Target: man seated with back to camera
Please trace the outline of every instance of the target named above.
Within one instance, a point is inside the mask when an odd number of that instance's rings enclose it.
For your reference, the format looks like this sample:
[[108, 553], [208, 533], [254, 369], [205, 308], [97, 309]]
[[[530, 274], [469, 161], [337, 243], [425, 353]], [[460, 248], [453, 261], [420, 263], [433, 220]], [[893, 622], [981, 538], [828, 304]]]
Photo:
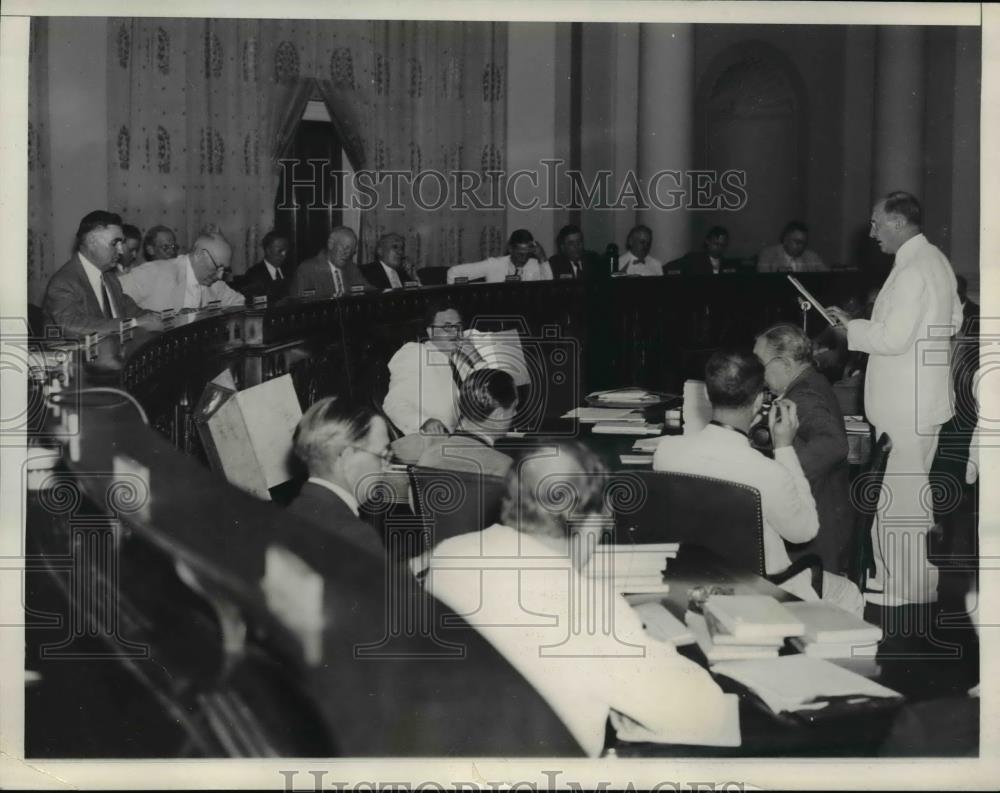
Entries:
[[556, 242], [558, 252], [549, 259], [549, 265], [553, 279], [582, 279], [591, 277], [605, 267], [601, 258], [596, 252], [585, 249], [583, 231], [572, 223], [561, 228], [557, 235]]
[[426, 340], [419, 342], [407, 342], [393, 355], [388, 364], [390, 380], [387, 394], [383, 402], [383, 412], [403, 435], [411, 435], [421, 431], [434, 434], [447, 434], [454, 431], [459, 419], [458, 386], [468, 373], [484, 363], [471, 341], [463, 337], [463, 319], [450, 300], [438, 300], [429, 302], [425, 315]]
[[[748, 485], [759, 491], [763, 516], [763, 537], [766, 575], [780, 574], [792, 564], [784, 543], [807, 543], [816, 537], [820, 525], [814, 498], [793, 445], [798, 428], [797, 407], [789, 398], [774, 401], [768, 416], [769, 427], [774, 447], [774, 461], [751, 447], [748, 432], [761, 409], [764, 398], [764, 366], [751, 352], [721, 350], [713, 354], [706, 365], [705, 381], [712, 408], [712, 421], [699, 432], [689, 435], [666, 437], [659, 444], [653, 458], [653, 470], [702, 475]], [[857, 587], [845, 578], [823, 571], [822, 599], [860, 616], [865, 604]], [[809, 580], [811, 570], [807, 569], [780, 585], [787, 591], [805, 600], [819, 599]]]
[[345, 540], [370, 553], [384, 555], [384, 546], [376, 530], [359, 518], [359, 505], [378, 483], [388, 457], [388, 431], [384, 420], [368, 405], [352, 405], [346, 399], [338, 397], [324, 397], [308, 408], [298, 423], [293, 438], [293, 454], [308, 470], [309, 478], [288, 509], [290, 513], [314, 525], [321, 530], [315, 537], [316, 551], [322, 553], [324, 533], [338, 540]]
[[222, 233], [212, 228], [206, 228], [195, 240], [190, 253], [168, 260], [147, 262], [133, 268], [120, 278], [123, 290], [144, 308], [158, 311], [171, 310], [177, 312], [203, 309], [216, 300], [222, 308], [244, 306], [246, 298], [221, 280], [223, 272], [229, 265], [232, 257], [232, 248]]
[[488, 283], [502, 283], [509, 276], [516, 276], [524, 281], [553, 280], [552, 272], [543, 248], [535, 240], [530, 231], [523, 229], [513, 231], [508, 241], [507, 255], [500, 257], [491, 257], [482, 261], [451, 266], [447, 273], [447, 282], [452, 285], [458, 277], [467, 277], [470, 281], [483, 278]]
[[620, 735], [627, 729], [629, 740], [647, 738], [678, 744], [739, 746], [737, 697], [723, 693], [705, 669], [680, 655], [672, 645], [647, 638], [640, 618], [606, 580], [582, 573], [610, 521], [605, 509], [606, 470], [597, 456], [577, 441], [541, 446], [509, 471], [500, 524], [442, 541], [430, 555], [425, 583], [430, 592], [467, 620], [525, 677], [553, 709], [589, 756], [598, 756], [604, 745], [608, 718]]
[[458, 398], [459, 418], [455, 431], [451, 435], [422, 433], [405, 436], [392, 442], [391, 448], [396, 459], [403, 463], [416, 464], [422, 467], [471, 472], [495, 476], [505, 476], [513, 462], [510, 457], [494, 448], [497, 439], [506, 436], [515, 417], [518, 397], [514, 380], [508, 373], [498, 369], [482, 368], [471, 372], [460, 385]]
[[847, 554], [853, 530], [853, 517], [849, 497], [848, 441], [839, 402], [831, 384], [814, 366], [811, 341], [800, 328], [789, 324], [778, 324], [764, 331], [755, 340], [754, 353], [763, 366], [765, 382], [776, 398], [790, 400], [797, 408], [798, 429], [794, 437], [793, 448], [811, 488], [819, 520], [818, 534], [811, 542], [787, 549], [793, 560], [807, 553], [817, 553], [826, 571], [837, 573], [847, 570]]

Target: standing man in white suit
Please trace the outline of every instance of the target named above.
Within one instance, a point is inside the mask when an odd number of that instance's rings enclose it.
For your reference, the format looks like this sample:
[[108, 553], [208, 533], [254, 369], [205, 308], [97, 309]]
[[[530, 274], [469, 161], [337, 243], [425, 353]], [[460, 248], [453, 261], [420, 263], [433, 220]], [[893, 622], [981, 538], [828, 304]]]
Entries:
[[953, 268], [942, 252], [921, 233], [921, 207], [915, 196], [897, 190], [878, 202], [872, 211], [870, 235], [884, 252], [895, 255], [894, 267], [877, 297], [870, 320], [852, 318], [836, 306], [829, 311], [846, 333], [849, 349], [869, 353], [865, 390], [865, 411], [878, 436], [887, 432], [892, 442], [873, 541], [877, 575], [868, 582], [868, 602], [892, 606], [935, 601], [938, 570], [927, 560], [926, 533], [934, 521], [928, 478], [941, 426], [953, 416], [953, 386], [949, 363], [952, 336], [962, 324], [962, 314]]

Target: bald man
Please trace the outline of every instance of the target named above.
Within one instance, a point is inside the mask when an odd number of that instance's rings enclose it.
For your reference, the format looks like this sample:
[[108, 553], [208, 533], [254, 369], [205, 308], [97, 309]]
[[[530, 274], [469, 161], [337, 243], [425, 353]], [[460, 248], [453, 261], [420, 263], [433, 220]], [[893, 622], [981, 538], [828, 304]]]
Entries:
[[323, 298], [338, 297], [351, 293], [353, 287], [361, 286], [365, 289], [371, 289], [354, 260], [357, 247], [357, 238], [354, 232], [346, 227], [341, 226], [332, 228], [325, 248], [311, 258], [301, 262], [293, 278], [289, 292], [292, 297], [312, 297]]
[[214, 301], [218, 301], [221, 307], [243, 307], [246, 299], [220, 279], [232, 258], [232, 248], [221, 232], [206, 232], [197, 237], [190, 252], [173, 259], [144, 263], [120, 277], [123, 290], [141, 307], [153, 310], [194, 311], [205, 308]]

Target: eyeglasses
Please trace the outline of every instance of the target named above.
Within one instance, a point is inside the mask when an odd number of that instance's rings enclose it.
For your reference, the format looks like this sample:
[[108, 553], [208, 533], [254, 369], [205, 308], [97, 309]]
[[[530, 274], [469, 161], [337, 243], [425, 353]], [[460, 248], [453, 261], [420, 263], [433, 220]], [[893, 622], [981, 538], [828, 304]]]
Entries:
[[217, 263], [210, 251], [207, 249], [202, 248], [201, 251], [208, 255], [213, 265], [217, 271], [222, 272], [226, 269], [226, 267]]
[[459, 323], [448, 323], [431, 325], [432, 328], [443, 330], [450, 333], [459, 333], [462, 331], [463, 327], [462, 323], [458, 322]]

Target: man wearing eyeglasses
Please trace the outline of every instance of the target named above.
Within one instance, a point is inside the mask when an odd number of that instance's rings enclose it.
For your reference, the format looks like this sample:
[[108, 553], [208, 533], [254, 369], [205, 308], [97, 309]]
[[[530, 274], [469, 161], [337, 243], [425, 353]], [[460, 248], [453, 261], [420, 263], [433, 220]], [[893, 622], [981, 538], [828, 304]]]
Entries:
[[201, 310], [217, 300], [220, 308], [241, 307], [245, 304], [245, 297], [230, 287], [221, 279], [232, 258], [232, 249], [225, 237], [219, 231], [205, 231], [196, 239], [190, 253], [169, 260], [144, 263], [121, 276], [122, 289], [143, 308], [158, 311], [171, 310], [176, 312]]
[[831, 384], [813, 365], [812, 342], [800, 328], [789, 324], [780, 324], [767, 329], [757, 337], [753, 351], [764, 368], [764, 379], [769, 389], [780, 399], [788, 399], [796, 405], [799, 426], [793, 442], [794, 450], [810, 486], [819, 519], [819, 529], [815, 539], [808, 543], [787, 548], [792, 561], [805, 553], [815, 553], [821, 558], [825, 570], [834, 573], [845, 572], [848, 561], [846, 555], [853, 531], [853, 514], [850, 506], [849, 489], [848, 440], [838, 400]]
[[171, 260], [176, 257], [179, 249], [174, 232], [170, 228], [163, 225], [156, 225], [147, 230], [142, 246], [146, 262]]
[[459, 419], [458, 388], [470, 371], [485, 364], [470, 340], [464, 337], [462, 316], [449, 302], [432, 302], [426, 313], [426, 341], [406, 343], [394, 354], [388, 365], [391, 381], [382, 407], [386, 415], [403, 435], [411, 435], [418, 432], [446, 434], [454, 431]]
[[320, 547], [315, 551], [324, 553], [322, 537], [327, 534], [349, 542], [363, 550], [381, 557], [384, 553], [383, 543], [374, 528], [359, 519], [359, 507], [380, 481], [388, 456], [388, 432], [384, 420], [368, 405], [355, 406], [343, 397], [327, 397], [316, 401], [302, 416], [293, 435], [293, 452], [308, 470], [309, 478], [289, 508], [291, 513], [323, 530], [317, 537]]

